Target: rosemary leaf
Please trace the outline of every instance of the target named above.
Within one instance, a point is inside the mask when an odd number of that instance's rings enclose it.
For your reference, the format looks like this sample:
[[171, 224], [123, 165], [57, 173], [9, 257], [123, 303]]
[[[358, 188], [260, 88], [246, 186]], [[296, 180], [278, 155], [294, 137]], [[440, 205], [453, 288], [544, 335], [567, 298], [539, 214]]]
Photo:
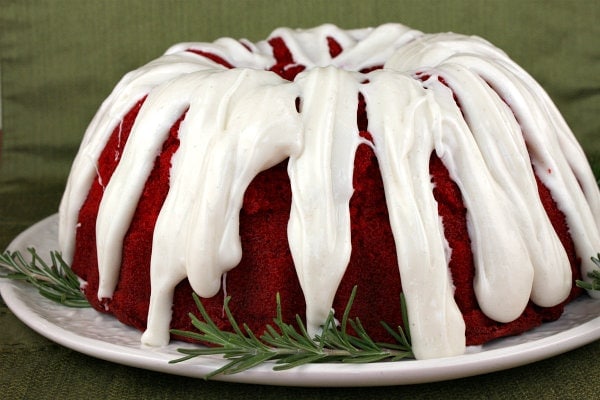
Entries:
[[385, 360], [389, 358], [391, 354], [384, 352], [371, 354], [367, 352], [366, 353], [351, 357], [345, 358], [343, 360], [344, 363], [367, 363], [380, 362]]
[[265, 351], [269, 349], [265, 344], [258, 339], [247, 324], [244, 324], [244, 328], [246, 332], [251, 340], [251, 344], [252, 343], [261, 349]]
[[305, 355], [303, 354], [295, 359], [290, 357], [280, 361], [278, 364], [273, 367], [273, 371], [281, 371], [295, 368], [304, 365], [318, 362], [326, 359], [329, 356], [326, 354], [313, 354]]
[[236, 359], [235, 363], [226, 373], [231, 374], [239, 373], [261, 364], [271, 359], [275, 356], [275, 352], [261, 352], [251, 355], [246, 355], [242, 357]]
[[[591, 278], [591, 282], [579, 280], [576, 280], [576, 285], [581, 288], [588, 290], [596, 290], [600, 291], [600, 269], [596, 269], [588, 273], [587, 276]], [[596, 266], [600, 268], [600, 253], [598, 253], [596, 257], [591, 257], [591, 261], [592, 260]]]

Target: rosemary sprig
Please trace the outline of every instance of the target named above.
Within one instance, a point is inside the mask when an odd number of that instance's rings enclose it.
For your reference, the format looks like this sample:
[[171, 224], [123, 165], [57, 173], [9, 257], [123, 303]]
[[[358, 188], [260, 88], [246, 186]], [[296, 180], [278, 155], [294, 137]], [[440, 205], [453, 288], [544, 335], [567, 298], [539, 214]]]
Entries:
[[[245, 323], [240, 327], [229, 308], [230, 296], [225, 299], [224, 310], [233, 332], [221, 330], [210, 317], [196, 293], [193, 297], [203, 320], [190, 313], [191, 322], [199, 332], [172, 330], [173, 334], [207, 343], [210, 347], [183, 348], [177, 349], [184, 356], [169, 362], [178, 363], [200, 356], [211, 355], [221, 355], [230, 362], [206, 375], [206, 379], [221, 374], [233, 374], [241, 372], [268, 361], [274, 361], [274, 370], [284, 370], [311, 363], [325, 362], [368, 363], [414, 358], [412, 351], [405, 299], [400, 295], [404, 329], [401, 325], [394, 329], [382, 321], [382, 326], [397, 343], [381, 343], [373, 341], [358, 318], [350, 318], [350, 311], [358, 290], [355, 285], [348, 302], [339, 325], [331, 312], [322, 326], [321, 334], [312, 338], [308, 333], [300, 316], [296, 315], [296, 326], [287, 323], [283, 320], [280, 296], [276, 295], [276, 315], [273, 320], [275, 326], [267, 325], [264, 333], [259, 338]], [[8, 270], [7, 274], [0, 274], [0, 278], [27, 281], [36, 287], [42, 296], [69, 307], [91, 307], [80, 289], [80, 280], [57, 251], [50, 251], [51, 265], [47, 264], [32, 247], [28, 249], [32, 260], [28, 262], [19, 251], [0, 254], [0, 266]], [[592, 282], [576, 280], [577, 286], [589, 290], [600, 290], [600, 269], [588, 273]], [[600, 252], [592, 261], [600, 268]], [[348, 332], [350, 326], [356, 335]]]
[[[587, 274], [588, 277], [592, 278], [592, 282], [588, 282], [580, 280], [576, 280], [576, 285], [581, 288], [588, 290], [596, 290], [600, 291], [600, 269], [595, 270]], [[600, 254], [599, 252], [596, 257], [591, 257], [591, 259], [594, 263], [594, 264], [600, 268]]]
[[[235, 374], [249, 369], [270, 360], [275, 361], [274, 370], [284, 370], [311, 363], [324, 362], [365, 363], [387, 361], [395, 361], [406, 358], [413, 358], [410, 342], [410, 335], [399, 326], [397, 332], [387, 324], [382, 323], [385, 328], [397, 342], [396, 344], [378, 343], [372, 340], [358, 318], [348, 317], [358, 288], [354, 287], [338, 327], [332, 311], [322, 326], [322, 333], [311, 339], [300, 317], [296, 315], [297, 328], [283, 321], [280, 296], [276, 297], [277, 314], [274, 320], [274, 326], [268, 325], [263, 335], [258, 338], [246, 324], [240, 326], [235, 319], [228, 305], [231, 297], [225, 298], [224, 309], [233, 332], [225, 331], [218, 328], [206, 311], [200, 299], [194, 294], [194, 299], [203, 320], [190, 313], [190, 317], [194, 326], [199, 332], [172, 330], [173, 334], [201, 341], [214, 347], [188, 348], [177, 349], [185, 356], [169, 362], [176, 363], [188, 360], [195, 357], [207, 355], [221, 355], [230, 362], [208, 374], [205, 379], [221, 374]], [[356, 337], [348, 332], [349, 326], [356, 332]], [[404, 298], [401, 296], [402, 309], [405, 310]], [[404, 326], [408, 328], [408, 322], [404, 316]]]
[[51, 262], [49, 266], [37, 253], [34, 248], [27, 248], [32, 257], [30, 262], [26, 261], [22, 254], [18, 251], [14, 252], [6, 251], [0, 255], [0, 266], [8, 269], [8, 273], [0, 276], [2, 278], [27, 281], [36, 287], [41, 295], [51, 300], [70, 307], [75, 307], [79, 308], [90, 307], [89, 303], [80, 289], [80, 283], [78, 278], [68, 265], [62, 258], [59, 252], [55, 251], [50, 252]]

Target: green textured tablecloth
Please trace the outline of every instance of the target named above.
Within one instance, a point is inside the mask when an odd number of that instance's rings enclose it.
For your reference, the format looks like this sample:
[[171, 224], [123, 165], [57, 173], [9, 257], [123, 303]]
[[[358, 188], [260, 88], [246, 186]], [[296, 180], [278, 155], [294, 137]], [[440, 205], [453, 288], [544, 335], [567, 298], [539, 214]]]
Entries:
[[[592, 160], [600, 157], [600, 53], [599, 2], [593, 1], [226, 1], [0, 1], [0, 110], [2, 133], [0, 140], [0, 249], [4, 249], [19, 232], [44, 217], [56, 211], [70, 165], [86, 125], [118, 79], [128, 71], [160, 55], [171, 44], [182, 41], [212, 41], [222, 36], [260, 40], [278, 26], [309, 27], [328, 22], [347, 28], [373, 26], [386, 22], [399, 22], [427, 32], [452, 31], [483, 36], [505, 50], [548, 90]], [[25, 327], [0, 300], [0, 399], [90, 398], [123, 399], [137, 398], [204, 399], [248, 398], [274, 399], [325, 398], [333, 399], [474, 397], [479, 398], [598, 398], [600, 391], [600, 341], [559, 356], [510, 370], [452, 381], [410, 386], [379, 388], [290, 388], [210, 382], [135, 369], [91, 358], [53, 343]]]

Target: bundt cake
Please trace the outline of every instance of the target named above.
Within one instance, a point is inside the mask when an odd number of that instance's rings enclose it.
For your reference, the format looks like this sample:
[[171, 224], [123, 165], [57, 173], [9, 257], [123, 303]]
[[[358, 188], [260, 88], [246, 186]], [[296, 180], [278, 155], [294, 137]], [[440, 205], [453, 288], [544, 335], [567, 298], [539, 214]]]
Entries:
[[196, 311], [191, 292], [198, 293], [211, 317], [224, 329], [229, 325], [223, 311], [224, 296], [231, 296], [230, 311], [259, 334], [275, 315], [275, 297], [279, 292], [284, 319], [292, 322], [296, 313], [304, 318], [310, 334], [316, 334], [332, 308], [339, 317], [354, 286], [358, 288], [352, 311], [376, 340], [387, 340], [380, 320], [393, 326], [401, 323], [400, 292], [404, 292], [415, 357], [422, 359], [462, 354], [468, 346], [523, 332], [561, 315], [564, 305], [582, 293], [573, 280], [584, 279], [595, 266], [589, 258], [600, 250], [600, 191], [583, 152], [551, 100], [541, 87], [503, 52], [481, 38], [452, 34], [425, 34], [398, 24], [346, 31], [329, 24], [306, 30], [277, 29], [263, 42], [221, 38], [212, 43], [179, 43], [163, 56], [126, 75], [103, 104], [87, 129], [72, 168], [60, 207], [59, 241], [63, 256], [85, 283], [85, 293], [94, 307], [144, 331], [142, 342], [157, 346], [169, 343], [169, 328], [192, 330], [188, 313]]

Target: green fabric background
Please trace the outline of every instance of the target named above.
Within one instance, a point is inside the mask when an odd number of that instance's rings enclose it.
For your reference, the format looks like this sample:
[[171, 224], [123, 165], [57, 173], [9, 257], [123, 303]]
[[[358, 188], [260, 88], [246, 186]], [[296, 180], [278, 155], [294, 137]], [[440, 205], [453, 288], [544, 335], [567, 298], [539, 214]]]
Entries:
[[[0, 249], [4, 249], [15, 235], [36, 221], [56, 211], [71, 162], [85, 128], [103, 99], [123, 74], [156, 57], [174, 43], [182, 41], [212, 41], [221, 36], [261, 40], [278, 26], [309, 27], [328, 22], [347, 28], [374, 26], [386, 22], [400, 22], [426, 32], [450, 31], [480, 35], [502, 48], [542, 84], [557, 104], [591, 159], [600, 159], [600, 57], [599, 36], [600, 2], [590, 0], [552, 1], [476, 1], [472, 0], [438, 1], [195, 1], [92, 0], [21, 1], [0, 0], [0, 117], [2, 132], [0, 139]], [[29, 330], [0, 302], [0, 398], [102, 398], [113, 399], [152, 398], [262, 398], [267, 399], [328, 398], [332, 399], [462, 397], [517, 398], [591, 398], [599, 393], [600, 341], [551, 359], [507, 371], [455, 381], [393, 388], [331, 389], [297, 389], [209, 382], [149, 372], [93, 359], [54, 344]]]

